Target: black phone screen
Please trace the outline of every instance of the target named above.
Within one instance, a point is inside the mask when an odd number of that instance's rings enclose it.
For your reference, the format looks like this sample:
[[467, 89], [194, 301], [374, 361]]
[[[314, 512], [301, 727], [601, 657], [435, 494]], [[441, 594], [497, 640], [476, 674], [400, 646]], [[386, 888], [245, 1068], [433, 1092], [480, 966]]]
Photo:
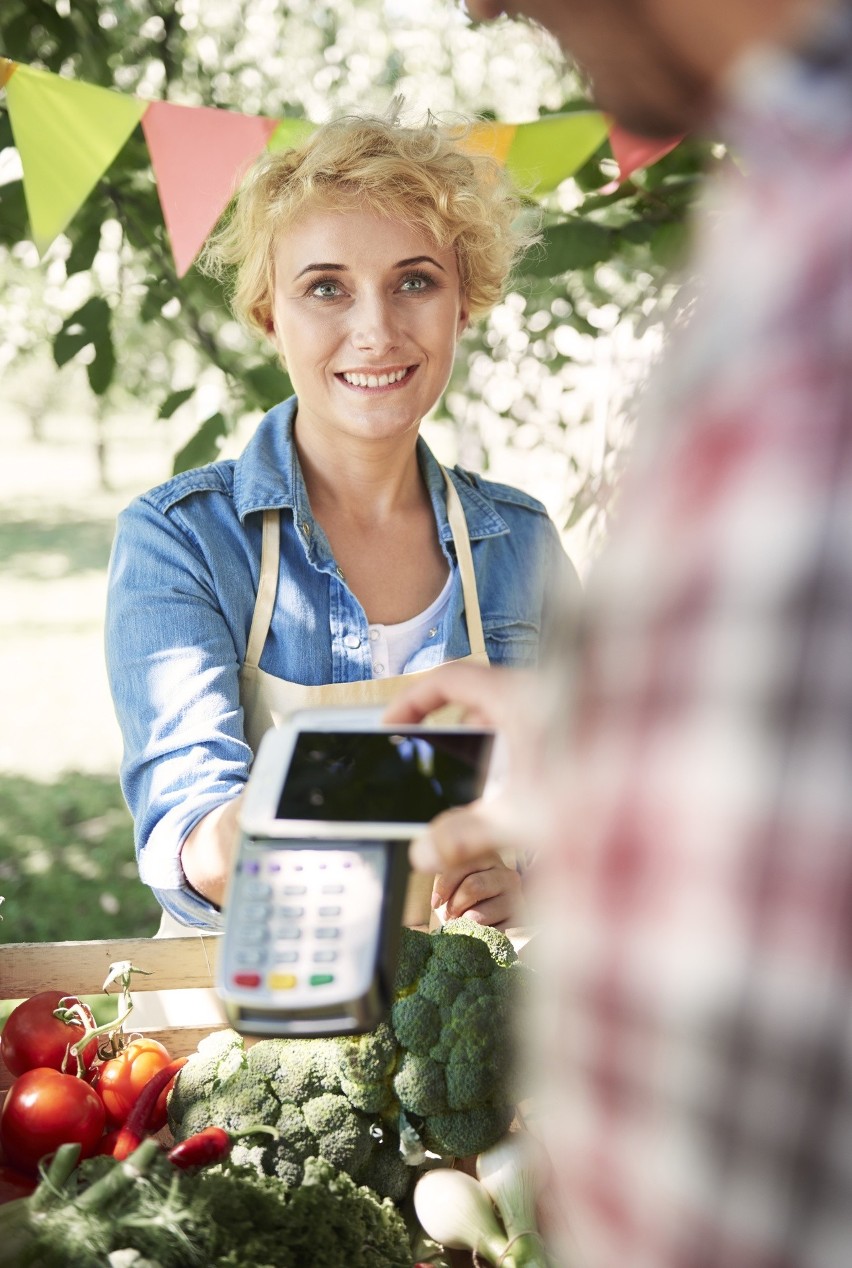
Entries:
[[275, 816], [280, 819], [320, 820], [338, 822], [427, 823], [440, 812], [473, 801], [482, 791], [494, 736], [488, 731], [446, 732], [436, 728], [425, 735], [408, 733], [305, 731], [298, 734]]

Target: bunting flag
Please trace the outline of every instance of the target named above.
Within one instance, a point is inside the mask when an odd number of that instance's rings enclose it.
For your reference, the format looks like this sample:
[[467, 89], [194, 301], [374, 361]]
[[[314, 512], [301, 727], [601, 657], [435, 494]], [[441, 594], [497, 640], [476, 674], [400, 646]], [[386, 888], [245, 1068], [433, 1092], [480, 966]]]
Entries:
[[573, 175], [594, 153], [607, 136], [609, 125], [607, 117], [599, 112], [591, 110], [545, 116], [533, 122], [519, 125], [507, 156], [506, 165], [521, 191], [534, 196], [539, 196], [552, 191], [569, 176]]
[[[0, 57], [0, 88], [5, 90], [14, 141], [21, 161], [25, 199], [34, 243], [42, 254], [69, 223], [141, 121], [178, 277], [186, 273], [229, 201], [247, 166], [265, 149], [275, 151], [298, 143], [318, 126], [305, 119], [250, 116], [227, 110], [149, 101], [67, 78]], [[541, 198], [579, 170], [608, 136], [622, 181], [662, 157], [681, 140], [653, 141], [624, 132], [602, 113], [592, 109], [546, 116], [529, 123], [477, 122], [466, 135], [464, 143], [472, 152], [486, 153], [505, 166], [524, 194]]]
[[613, 156], [618, 166], [619, 176], [616, 185], [627, 180], [638, 170], [652, 165], [677, 146], [683, 138], [679, 136], [665, 140], [644, 138], [626, 131], [614, 122], [609, 129], [609, 141]]
[[210, 108], [196, 108], [164, 102], [154, 102], [143, 112], [142, 127], [154, 170], [160, 202], [178, 274], [182, 276], [190, 267], [249, 165], [265, 148], [270, 137], [278, 125], [276, 120]]
[[14, 63], [15, 74], [10, 71], [5, 87], [13, 136], [24, 173], [24, 191], [33, 239], [42, 254], [58, 234], [62, 232], [121, 149], [149, 106], [144, 100]]

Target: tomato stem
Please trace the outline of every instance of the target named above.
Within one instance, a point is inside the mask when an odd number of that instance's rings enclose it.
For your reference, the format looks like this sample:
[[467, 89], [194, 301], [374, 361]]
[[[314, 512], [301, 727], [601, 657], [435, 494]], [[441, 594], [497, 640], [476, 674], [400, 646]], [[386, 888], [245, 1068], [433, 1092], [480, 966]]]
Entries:
[[69, 1053], [75, 1057], [77, 1064], [77, 1077], [85, 1077], [86, 1069], [83, 1059], [83, 1054], [86, 1048], [91, 1041], [105, 1034], [112, 1036], [121, 1027], [132, 1011], [133, 1005], [131, 1001], [126, 1010], [114, 1019], [103, 1024], [86, 1031], [80, 1040], [70, 1046]]

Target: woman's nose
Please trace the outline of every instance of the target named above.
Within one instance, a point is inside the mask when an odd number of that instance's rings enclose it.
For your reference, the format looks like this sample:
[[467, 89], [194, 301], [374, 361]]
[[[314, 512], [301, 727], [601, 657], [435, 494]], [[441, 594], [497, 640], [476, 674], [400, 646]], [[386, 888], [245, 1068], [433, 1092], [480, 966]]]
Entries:
[[383, 296], [363, 296], [359, 302], [353, 314], [354, 320], [352, 335], [354, 345], [362, 350], [383, 351], [395, 345], [399, 336], [397, 318], [392, 300]]

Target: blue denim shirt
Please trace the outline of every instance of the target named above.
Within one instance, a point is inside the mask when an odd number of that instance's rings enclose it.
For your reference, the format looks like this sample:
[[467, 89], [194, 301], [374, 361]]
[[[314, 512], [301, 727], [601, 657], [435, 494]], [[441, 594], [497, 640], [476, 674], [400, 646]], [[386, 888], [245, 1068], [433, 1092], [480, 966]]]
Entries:
[[[253, 755], [244, 737], [238, 678], [245, 656], [259, 576], [262, 510], [275, 507], [281, 510], [281, 556], [277, 603], [259, 666], [268, 674], [311, 686], [372, 678], [367, 617], [339, 574], [325, 534], [312, 514], [293, 439], [295, 397], [271, 409], [239, 458], [184, 472], [134, 500], [119, 517], [110, 566], [106, 630], [107, 665], [114, 702], [125, 745], [120, 781], [134, 819], [139, 874], [166, 910], [187, 925], [221, 928], [218, 910], [189, 887], [180, 864], [181, 843], [200, 817], [244, 788]], [[540, 503], [519, 490], [488, 482], [455, 467], [452, 473], [468, 523], [487, 652], [492, 663], [527, 665], [535, 662], [547, 592], [560, 572], [568, 585], [578, 585], [554, 527]], [[438, 537], [455, 574], [449, 607], [435, 637], [409, 659], [405, 672], [424, 669], [469, 654], [459, 575], [454, 556], [441, 467], [421, 437], [417, 455], [434, 510]], [[346, 635], [360, 634], [360, 646], [348, 647]]]

